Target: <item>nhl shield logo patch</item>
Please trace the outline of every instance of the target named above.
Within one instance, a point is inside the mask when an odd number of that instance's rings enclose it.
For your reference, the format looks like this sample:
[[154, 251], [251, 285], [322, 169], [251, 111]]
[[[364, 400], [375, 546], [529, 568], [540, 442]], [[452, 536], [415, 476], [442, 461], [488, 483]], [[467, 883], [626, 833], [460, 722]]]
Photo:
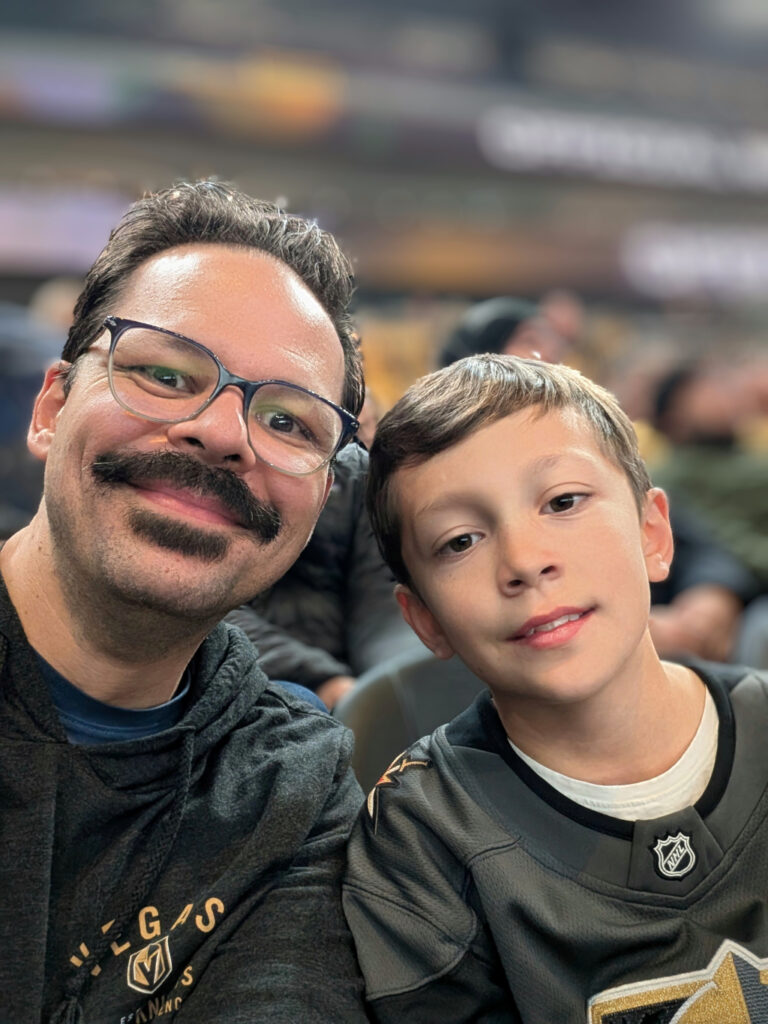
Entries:
[[135, 953], [130, 958], [127, 969], [127, 985], [137, 991], [147, 994], [153, 994], [172, 972], [172, 963], [168, 935], [161, 939], [151, 943]]
[[681, 831], [674, 835], [669, 834], [665, 837], [658, 839], [652, 848], [652, 852], [655, 858], [655, 866], [658, 874], [665, 878], [672, 879], [682, 878], [689, 874], [695, 866], [697, 858], [691, 842], [691, 836]]

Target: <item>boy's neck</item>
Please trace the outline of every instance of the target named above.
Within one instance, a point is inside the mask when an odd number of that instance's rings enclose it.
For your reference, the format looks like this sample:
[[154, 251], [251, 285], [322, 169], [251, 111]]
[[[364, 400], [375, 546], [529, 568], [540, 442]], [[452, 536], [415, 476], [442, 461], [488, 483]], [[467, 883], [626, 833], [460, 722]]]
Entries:
[[692, 741], [700, 722], [705, 703], [705, 685], [693, 671], [683, 666], [660, 662], [654, 651], [632, 686], [607, 686], [600, 693], [581, 703], [546, 703], [535, 701], [506, 700], [494, 694], [497, 711], [507, 734], [514, 744], [530, 757], [549, 768], [569, 777], [600, 785], [621, 785], [644, 781], [662, 774], [677, 762]]

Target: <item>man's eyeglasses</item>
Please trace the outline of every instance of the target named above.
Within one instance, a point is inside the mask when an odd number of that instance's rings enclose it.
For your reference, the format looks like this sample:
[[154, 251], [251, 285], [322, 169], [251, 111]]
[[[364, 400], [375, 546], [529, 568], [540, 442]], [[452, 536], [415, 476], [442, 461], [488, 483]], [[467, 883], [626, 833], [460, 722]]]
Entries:
[[278, 380], [249, 381], [229, 372], [213, 352], [204, 346], [177, 333], [133, 320], [108, 316], [104, 323], [111, 336], [108, 358], [108, 380], [114, 398], [128, 412], [147, 420], [163, 423], [177, 423], [193, 419], [212, 403], [225, 387], [234, 386], [242, 390], [244, 415], [250, 447], [260, 460], [286, 474], [300, 476], [311, 474], [329, 462], [337, 451], [358, 429], [359, 423], [352, 414], [328, 400], [301, 386]]

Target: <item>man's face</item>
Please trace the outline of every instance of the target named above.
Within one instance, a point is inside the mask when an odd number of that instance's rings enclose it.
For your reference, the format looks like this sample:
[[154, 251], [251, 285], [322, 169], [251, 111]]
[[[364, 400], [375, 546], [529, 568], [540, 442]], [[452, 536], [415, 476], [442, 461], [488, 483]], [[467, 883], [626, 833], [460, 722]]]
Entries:
[[664, 578], [672, 549], [663, 493], [651, 491], [641, 518], [625, 474], [604, 455], [587, 423], [573, 409], [542, 414], [530, 408], [496, 421], [422, 464], [399, 469], [394, 480], [403, 526], [402, 551], [419, 596], [403, 587], [397, 595], [407, 619], [437, 656], [448, 657], [454, 652], [489, 685], [500, 708], [521, 708], [520, 702], [568, 703], [587, 700], [624, 679], [636, 682], [642, 659], [648, 655], [649, 579]]
[[[306, 545], [331, 484], [327, 466], [303, 478], [287, 476], [257, 459], [248, 443], [241, 390], [229, 386], [195, 419], [175, 424], [152, 423], [127, 413], [112, 397], [107, 378], [107, 331], [78, 363], [69, 394], [65, 398], [62, 380], [50, 373], [37, 402], [30, 434], [30, 449], [46, 461], [45, 506], [58, 569], [84, 586], [103, 587], [127, 600], [194, 619], [215, 619], [270, 585], [286, 571]], [[330, 318], [308, 288], [289, 267], [256, 250], [215, 245], [190, 245], [169, 250], [146, 261], [128, 278], [110, 313], [172, 330], [200, 342], [213, 351], [230, 371], [246, 379], [279, 379], [304, 386], [339, 404], [345, 375], [342, 348]], [[100, 474], [98, 465], [105, 454], [119, 469]], [[281, 524], [273, 540], [275, 514]], [[255, 525], [247, 526], [249, 508]]]

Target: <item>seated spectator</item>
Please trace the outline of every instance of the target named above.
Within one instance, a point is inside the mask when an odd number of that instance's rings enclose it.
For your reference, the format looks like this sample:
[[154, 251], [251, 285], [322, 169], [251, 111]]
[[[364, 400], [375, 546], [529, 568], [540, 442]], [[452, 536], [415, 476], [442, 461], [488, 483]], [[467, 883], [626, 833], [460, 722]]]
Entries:
[[[718, 544], [690, 510], [677, 503], [670, 512], [675, 548], [675, 556], [666, 580], [653, 583], [651, 587], [652, 606], [650, 620], [651, 635], [658, 653], [665, 658], [693, 655], [715, 661], [739, 659], [739, 646], [743, 625], [743, 609], [760, 592], [757, 580], [732, 554]], [[747, 662], [763, 668], [763, 660]]]
[[330, 709], [350, 689], [361, 672], [402, 651], [422, 646], [402, 619], [393, 594], [394, 581], [379, 552], [363, 502], [368, 456], [360, 446], [352, 444], [340, 452], [334, 467], [334, 480], [329, 497], [310, 541], [294, 565], [269, 590], [228, 614], [227, 621], [242, 628], [257, 648], [260, 665], [270, 678], [298, 683], [313, 690]]
[[487, 352], [540, 358], [546, 362], [562, 362], [571, 344], [556, 331], [549, 320], [534, 303], [514, 297], [496, 297], [471, 306], [465, 313], [438, 354], [438, 366], [445, 367], [465, 356]]
[[768, 458], [764, 451], [748, 449], [741, 444], [741, 426], [753, 420], [755, 411], [751, 395], [742, 386], [743, 376], [722, 363], [699, 360], [679, 365], [659, 382], [655, 397], [653, 426], [670, 442], [665, 456], [651, 468], [654, 481], [667, 490], [673, 504], [682, 503], [700, 517], [717, 541], [753, 572], [763, 592], [768, 591]]
[[38, 505], [42, 493], [43, 475], [42, 464], [31, 456], [27, 449], [26, 438], [31, 411], [42, 374], [46, 367], [57, 358], [63, 341], [54, 330], [35, 321], [24, 307], [0, 302], [0, 540], [5, 539], [29, 521]]
[[350, 770], [351, 738], [339, 724], [267, 681], [245, 636], [220, 622], [226, 612], [278, 578], [303, 550], [332, 483], [331, 461], [353, 434], [364, 391], [360, 361], [348, 324], [352, 267], [332, 237], [312, 223], [214, 181], [177, 184], [132, 203], [89, 272], [60, 359], [45, 372], [27, 433], [30, 452], [45, 464], [44, 497], [30, 521], [0, 548], [0, 875], [5, 901], [0, 927], [0, 1019], [5, 1024], [135, 1024], [161, 1018], [189, 1024], [362, 1021], [361, 982], [340, 902], [345, 840], [363, 796]]

